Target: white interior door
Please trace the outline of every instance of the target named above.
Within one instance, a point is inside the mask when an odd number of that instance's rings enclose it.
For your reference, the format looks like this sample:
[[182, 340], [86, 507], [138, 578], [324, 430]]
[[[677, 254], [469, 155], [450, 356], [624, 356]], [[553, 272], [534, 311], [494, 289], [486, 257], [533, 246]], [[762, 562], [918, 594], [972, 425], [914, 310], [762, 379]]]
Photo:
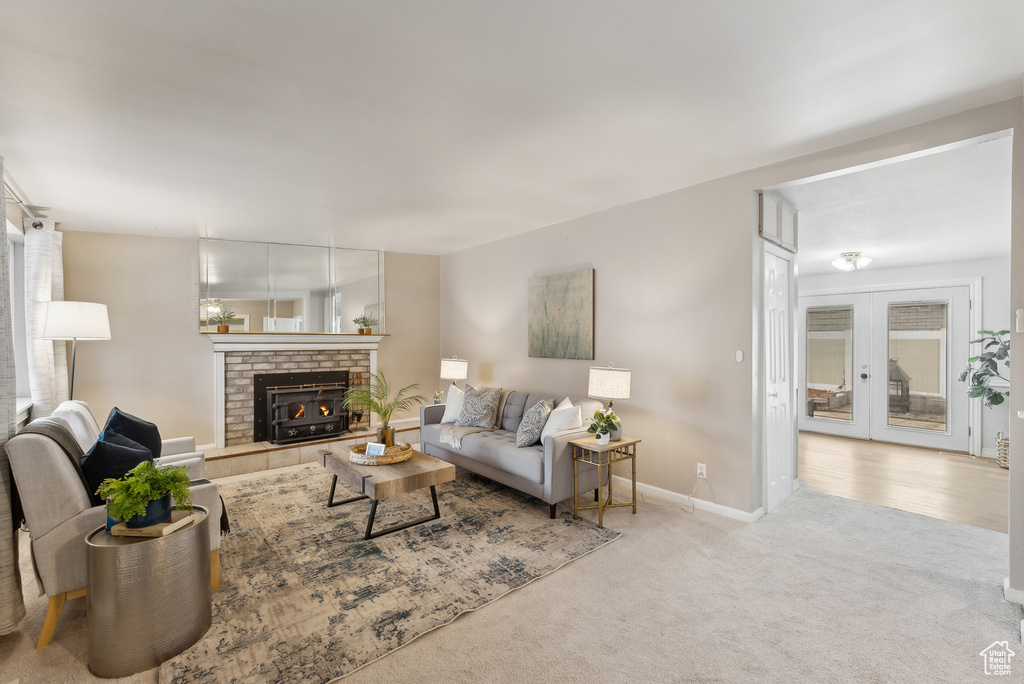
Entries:
[[795, 386], [793, 374], [792, 315], [793, 278], [792, 255], [766, 245], [764, 256], [764, 345], [765, 393], [764, 402], [765, 496], [764, 503], [765, 513], [770, 511], [792, 493], [796, 459], [796, 434], [792, 410], [795, 398]]
[[868, 364], [871, 326], [870, 315], [870, 295], [865, 293], [800, 297], [797, 316], [798, 362], [797, 392], [799, 429], [827, 434], [864, 439], [870, 439], [870, 368]]
[[872, 328], [871, 365], [874, 369], [871, 391], [872, 439], [943, 450], [968, 452], [969, 448], [969, 404], [964, 388], [957, 383], [956, 377], [969, 355], [970, 327], [970, 289], [966, 286], [872, 293]]

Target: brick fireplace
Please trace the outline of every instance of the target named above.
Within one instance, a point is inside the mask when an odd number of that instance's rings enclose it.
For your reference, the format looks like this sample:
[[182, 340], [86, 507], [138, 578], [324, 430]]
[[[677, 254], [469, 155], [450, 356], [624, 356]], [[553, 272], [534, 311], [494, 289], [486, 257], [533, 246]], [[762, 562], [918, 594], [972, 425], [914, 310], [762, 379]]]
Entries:
[[[366, 377], [376, 370], [376, 358], [380, 335], [279, 335], [230, 333], [209, 335], [214, 341], [216, 384], [216, 406], [215, 435], [217, 447], [240, 445], [253, 443], [254, 402], [254, 376], [258, 374], [289, 373], [308, 371], [347, 371]], [[368, 416], [364, 416], [360, 424], [350, 425], [349, 428], [369, 427]]]

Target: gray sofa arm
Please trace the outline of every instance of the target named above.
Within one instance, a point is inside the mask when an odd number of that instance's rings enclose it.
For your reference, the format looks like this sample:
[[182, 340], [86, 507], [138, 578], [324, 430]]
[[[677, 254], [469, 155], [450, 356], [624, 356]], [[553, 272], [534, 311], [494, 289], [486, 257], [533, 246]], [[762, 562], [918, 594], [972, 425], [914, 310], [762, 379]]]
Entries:
[[189, 479], [193, 480], [206, 479], [205, 458], [202, 453], [194, 452], [196, 453], [178, 454], [162, 456], [154, 461], [158, 465], [186, 465], [189, 469]]
[[187, 454], [196, 452], [195, 441], [194, 437], [178, 437], [180, 438], [163, 439], [161, 447], [161, 455], [166, 456], [182, 454]]
[[445, 404], [433, 404], [420, 407], [420, 425], [436, 424], [440, 423], [445, 411]]
[[572, 496], [573, 487], [572, 468], [572, 451], [569, 440], [586, 438], [588, 434], [584, 428], [578, 428], [554, 433], [544, 439], [544, 456], [545, 482], [552, 496], [558, 501]]

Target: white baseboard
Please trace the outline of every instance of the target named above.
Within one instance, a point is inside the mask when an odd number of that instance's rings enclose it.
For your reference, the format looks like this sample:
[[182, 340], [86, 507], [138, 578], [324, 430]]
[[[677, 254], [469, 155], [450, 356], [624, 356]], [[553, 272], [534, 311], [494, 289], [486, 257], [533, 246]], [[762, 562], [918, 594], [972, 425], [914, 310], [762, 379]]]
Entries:
[[1009, 577], [1004, 578], [1004, 597], [1006, 601], [1019, 604], [1024, 604], [1024, 590], [1011, 588], [1009, 585]]
[[[743, 522], [752, 523], [763, 517], [763, 508], [759, 508], [751, 513], [694, 497], [689, 496], [643, 483], [637, 481], [637, 491], [658, 498], [675, 503], [685, 505]], [[632, 485], [631, 479], [619, 476], [613, 476], [613, 481], [616, 486], [629, 489]]]
[[998, 458], [998, 453], [997, 449], [985, 447], [981, 449], [980, 456], [984, 458], [989, 458], [994, 459]]

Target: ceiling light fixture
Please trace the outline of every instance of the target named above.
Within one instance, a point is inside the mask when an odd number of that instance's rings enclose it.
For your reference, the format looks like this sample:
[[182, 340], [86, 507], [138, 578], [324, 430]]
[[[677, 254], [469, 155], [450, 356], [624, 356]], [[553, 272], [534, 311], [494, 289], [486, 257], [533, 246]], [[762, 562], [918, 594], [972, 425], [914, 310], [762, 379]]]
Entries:
[[840, 257], [832, 261], [831, 265], [835, 268], [842, 271], [851, 271], [863, 268], [870, 264], [872, 260], [868, 257], [862, 256], [860, 252], [843, 252]]

